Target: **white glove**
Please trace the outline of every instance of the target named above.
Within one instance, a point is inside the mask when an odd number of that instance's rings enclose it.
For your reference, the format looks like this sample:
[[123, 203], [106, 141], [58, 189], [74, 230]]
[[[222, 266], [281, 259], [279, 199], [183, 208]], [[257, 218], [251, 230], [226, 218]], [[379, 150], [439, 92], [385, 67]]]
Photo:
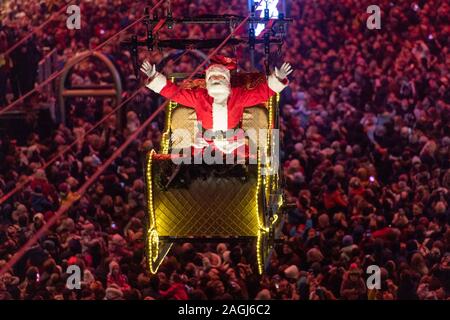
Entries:
[[145, 60], [140, 69], [148, 78], [151, 78], [155, 76], [156, 74], [156, 66], [151, 64], [146, 60]]
[[284, 62], [279, 70], [276, 66], [275, 68], [274, 73], [277, 78], [281, 80], [285, 79], [293, 70], [290, 64], [286, 62], [285, 63]]

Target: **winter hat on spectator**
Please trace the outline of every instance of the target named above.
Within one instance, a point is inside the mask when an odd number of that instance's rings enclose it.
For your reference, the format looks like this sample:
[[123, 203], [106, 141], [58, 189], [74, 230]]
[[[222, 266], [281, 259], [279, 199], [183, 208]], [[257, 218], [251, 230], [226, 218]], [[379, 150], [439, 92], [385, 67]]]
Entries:
[[113, 284], [106, 289], [105, 300], [121, 300], [123, 297], [123, 293], [117, 285]]
[[307, 253], [307, 261], [310, 263], [316, 262], [320, 262], [324, 259], [323, 255], [319, 249], [315, 248], [311, 248]]
[[69, 258], [67, 262], [68, 265], [76, 265], [78, 262], [78, 258], [75, 256], [73, 256]]
[[350, 235], [345, 235], [342, 242], [344, 247], [345, 247], [349, 246], [353, 244], [353, 237]]
[[40, 213], [36, 213], [33, 217], [33, 222], [39, 222], [37, 221], [44, 222], [44, 216], [43, 214], [39, 212]]
[[218, 254], [222, 255], [227, 249], [227, 247], [225, 243], [219, 243], [217, 246], [216, 250]]
[[361, 274], [361, 272], [357, 264], [356, 263], [352, 263], [349, 268], [349, 274], [359, 274], [357, 275]]
[[291, 279], [297, 280], [299, 276], [299, 271], [297, 266], [295, 265], [291, 265], [284, 270], [284, 275], [285, 273], [286, 278]]

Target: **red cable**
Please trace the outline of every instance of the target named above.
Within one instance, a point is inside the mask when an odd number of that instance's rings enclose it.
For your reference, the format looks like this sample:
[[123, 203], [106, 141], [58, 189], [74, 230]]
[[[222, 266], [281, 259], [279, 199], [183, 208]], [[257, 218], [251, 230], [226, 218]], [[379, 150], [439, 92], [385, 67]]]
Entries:
[[6, 56], [23, 43], [27, 40], [39, 30], [46, 26], [48, 23], [54, 19], [54, 17], [59, 16], [65, 11], [68, 6], [72, 4], [73, 0], [72, 0], [57, 12], [52, 14], [46, 21], [39, 26], [32, 30], [32, 32], [28, 34], [23, 38], [19, 40], [19, 41], [9, 48], [4, 52], [0, 53]]
[[[69, 145], [55, 155], [54, 155], [45, 163], [37, 169], [45, 169], [49, 166], [60, 157], [63, 155], [95, 129], [104, 122], [112, 115], [115, 113], [128, 102], [138, 94], [142, 87], [138, 89], [109, 113], [100, 120], [80, 137], [76, 139]], [[35, 175], [30, 175], [25, 178], [25, 180], [17, 184], [14, 189], [10, 191], [2, 197], [0, 199], [0, 205], [5, 202], [15, 194], [26, 186], [32, 179]], [[181, 55], [176, 59], [173, 62], [177, 61], [186, 54], [190, 50], [187, 50]]]
[[[36, 87], [20, 97], [9, 105], [4, 108], [0, 111], [0, 115], [7, 112], [8, 111], [14, 107], [20, 102], [24, 100], [29, 96], [42, 87], [46, 85], [62, 74], [64, 72], [64, 68], [54, 73], [48, 78], [44, 81], [36, 86]], [[126, 28], [128, 28], [134, 25], [138, 22], [144, 18], [142, 16], [141, 18], [131, 24]], [[117, 35], [125, 30], [125, 28], [118, 33], [116, 33], [113, 37], [117, 36]], [[90, 50], [90, 51], [94, 51], [101, 46], [99, 45], [95, 48]], [[111, 39], [109, 39], [100, 45], [102, 46], [108, 41]]]
[[[141, 88], [139, 88], [131, 95], [114, 109], [109, 113], [105, 116], [91, 128], [87, 131], [80, 137], [74, 140], [71, 144], [67, 146], [61, 151], [54, 155], [45, 163], [37, 169], [45, 169], [60, 157], [63, 155], [79, 142], [83, 139], [91, 132], [108, 119], [123, 106], [133, 98], [137, 95]], [[24, 187], [31, 181], [34, 176], [34, 174], [26, 177], [26, 179], [15, 186], [15, 188], [10, 191], [2, 197], [0, 199], [0, 205], [6, 201], [12, 196], [19, 191]]]
[[[124, 150], [131, 142], [135, 141], [137, 137], [166, 106], [172, 97], [176, 95], [181, 90], [180, 86], [171, 96], [167, 98], [165, 102], [159, 106], [157, 110], [134, 132], [127, 139], [105, 162], [97, 170], [75, 193], [78, 197], [63, 203], [62, 205], [52, 218], [37, 231], [14, 255], [4, 266], [0, 271], [0, 276], [1, 276], [13, 267], [22, 257], [27, 251], [32, 246], [36, 243], [59, 218], [63, 214], [70, 208], [72, 204], [76, 201], [86, 192], [89, 187], [102, 173]], [[235, 30], [228, 35], [218, 47], [211, 52], [208, 56], [190, 75], [186, 80], [187, 81], [191, 80], [200, 69], [207, 63], [208, 59], [216, 54], [226, 43], [237, 30], [248, 20], [249, 16], [247, 16], [236, 28]]]
[[[22, 101], [42, 87], [46, 85], [64, 72], [64, 67], [63, 69], [54, 73], [47, 79], [41, 83], [36, 86], [36, 87], [20, 97], [18, 99], [11, 103], [0, 111], [0, 115], [5, 113], [14, 107], [20, 102]], [[120, 34], [132, 27], [146, 17], [144, 16], [135, 21], [126, 27], [122, 29], [99, 45], [92, 49], [90, 49], [91, 52], [99, 49], [105, 45], [111, 40], [116, 37]], [[151, 9], [150, 14], [161, 5], [165, 0], [161, 0]]]

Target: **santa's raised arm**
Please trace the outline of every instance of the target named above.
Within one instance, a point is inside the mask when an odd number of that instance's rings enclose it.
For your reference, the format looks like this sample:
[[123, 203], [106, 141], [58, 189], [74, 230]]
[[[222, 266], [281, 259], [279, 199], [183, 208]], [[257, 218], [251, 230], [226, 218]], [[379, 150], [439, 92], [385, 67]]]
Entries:
[[245, 87], [231, 87], [230, 80], [230, 72], [228, 68], [221, 64], [213, 64], [207, 68], [205, 78], [206, 84], [206, 88], [199, 88], [187, 89], [181, 88], [169, 80], [162, 74], [156, 71], [156, 67], [147, 61], [142, 64], [141, 70], [148, 78], [146, 86], [155, 92], [160, 94], [165, 97], [185, 106], [195, 108], [198, 121], [201, 121], [203, 128], [208, 129], [225, 131], [237, 127], [242, 117], [244, 108], [253, 106], [265, 102], [273, 95], [282, 91], [288, 84], [287, 76], [292, 72], [292, 68], [289, 63], [283, 63], [279, 69], [275, 68], [274, 72], [267, 77], [267, 81], [262, 82], [256, 86], [249, 89]]

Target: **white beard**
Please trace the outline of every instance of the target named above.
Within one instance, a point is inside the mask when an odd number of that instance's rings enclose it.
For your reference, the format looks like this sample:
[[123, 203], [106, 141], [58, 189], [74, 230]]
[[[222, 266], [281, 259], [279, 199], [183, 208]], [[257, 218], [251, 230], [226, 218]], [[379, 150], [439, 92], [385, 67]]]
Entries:
[[227, 130], [228, 118], [227, 101], [231, 90], [229, 82], [225, 80], [207, 81], [206, 86], [208, 93], [213, 99], [212, 107], [213, 123], [213, 130]]
[[218, 102], [226, 102], [227, 99], [230, 94], [231, 89], [229, 83], [226, 81], [208, 81], [206, 84], [207, 92], [208, 90], [208, 95], [215, 99], [217, 103]]

